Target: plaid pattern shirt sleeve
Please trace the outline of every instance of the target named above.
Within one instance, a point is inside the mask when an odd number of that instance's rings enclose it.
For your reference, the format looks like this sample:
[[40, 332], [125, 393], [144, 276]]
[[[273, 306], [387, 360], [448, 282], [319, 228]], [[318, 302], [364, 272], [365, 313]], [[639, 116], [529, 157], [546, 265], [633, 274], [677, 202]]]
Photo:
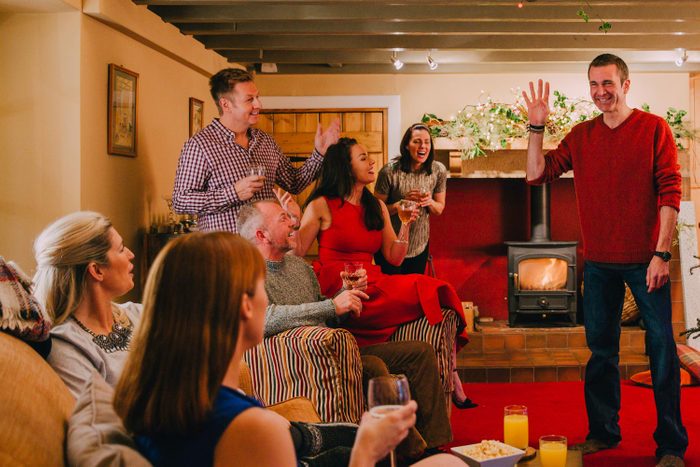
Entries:
[[[316, 150], [301, 168], [294, 168], [271, 137], [259, 129], [251, 129], [248, 149], [244, 148], [235, 142], [235, 134], [216, 119], [185, 143], [179, 159], [172, 198], [175, 211], [179, 213], [198, 214], [198, 228], [203, 231], [223, 230], [237, 232], [237, 215], [242, 205], [257, 200], [275, 198], [273, 190], [275, 182], [291, 193], [298, 193], [314, 180], [320, 169], [323, 158]], [[252, 164], [265, 166], [266, 180], [263, 189], [255, 194], [251, 200], [240, 201], [233, 185], [239, 180], [248, 176], [248, 169]]]

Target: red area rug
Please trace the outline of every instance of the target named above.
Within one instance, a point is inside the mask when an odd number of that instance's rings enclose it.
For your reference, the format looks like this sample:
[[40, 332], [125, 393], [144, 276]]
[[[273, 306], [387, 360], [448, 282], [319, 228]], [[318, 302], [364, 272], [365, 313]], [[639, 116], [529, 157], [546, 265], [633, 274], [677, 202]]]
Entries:
[[[587, 434], [587, 420], [584, 402], [582, 382], [559, 382], [555, 383], [498, 383], [466, 384], [465, 389], [470, 398], [479, 404], [477, 408], [465, 410], [452, 408], [451, 423], [455, 440], [449, 446], [456, 446], [480, 442], [484, 439], [503, 440], [503, 406], [511, 404], [527, 405], [529, 412], [529, 438], [531, 446], [536, 447], [540, 436], [548, 434], [566, 435], [570, 444], [582, 442]], [[604, 451], [584, 457], [584, 466], [591, 467], [623, 466], [630, 467], [653, 467], [656, 463], [654, 456], [655, 446], [653, 434], [656, 424], [655, 408], [651, 389], [634, 385], [628, 381], [622, 381], [622, 393], [621, 428], [623, 440], [617, 449]], [[700, 445], [694, 443], [700, 435], [700, 386], [682, 388], [682, 411], [683, 421], [689, 434], [690, 444], [684, 461], [688, 467], [700, 466]]]

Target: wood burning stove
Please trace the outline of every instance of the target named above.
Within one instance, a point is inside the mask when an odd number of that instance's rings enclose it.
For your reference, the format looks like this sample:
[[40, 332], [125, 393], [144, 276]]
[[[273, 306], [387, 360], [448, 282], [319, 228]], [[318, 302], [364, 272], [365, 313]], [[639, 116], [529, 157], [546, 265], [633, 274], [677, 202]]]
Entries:
[[510, 326], [543, 326], [552, 324], [565, 325], [575, 325], [577, 308], [576, 265], [576, 241], [552, 241], [550, 238], [549, 185], [530, 186], [530, 194], [531, 240], [526, 242], [506, 242], [508, 249], [508, 302]]

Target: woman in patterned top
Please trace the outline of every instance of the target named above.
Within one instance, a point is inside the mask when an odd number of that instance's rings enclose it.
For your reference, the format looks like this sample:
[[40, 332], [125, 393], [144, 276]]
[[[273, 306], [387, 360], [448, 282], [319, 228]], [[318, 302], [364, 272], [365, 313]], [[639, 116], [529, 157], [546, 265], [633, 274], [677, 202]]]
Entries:
[[419, 207], [419, 216], [411, 227], [408, 251], [404, 260], [398, 267], [387, 262], [380, 250], [375, 256], [375, 260], [385, 274], [397, 274], [424, 273], [429, 255], [430, 215], [440, 215], [445, 208], [447, 170], [443, 164], [434, 160], [433, 142], [427, 126], [420, 124], [415, 124], [407, 129], [401, 141], [400, 157], [386, 165], [380, 171], [375, 188], [375, 196], [385, 203], [389, 211], [393, 228], [398, 233], [401, 226], [397, 211], [399, 203], [404, 199], [415, 201]]

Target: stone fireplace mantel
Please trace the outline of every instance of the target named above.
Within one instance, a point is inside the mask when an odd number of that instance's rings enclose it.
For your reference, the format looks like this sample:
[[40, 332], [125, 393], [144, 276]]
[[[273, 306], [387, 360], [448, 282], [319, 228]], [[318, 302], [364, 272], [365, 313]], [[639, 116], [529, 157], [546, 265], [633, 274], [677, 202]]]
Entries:
[[[461, 158], [462, 153], [458, 143], [446, 138], [434, 138], [436, 159], [449, 168], [450, 178], [525, 178], [525, 172], [527, 148], [527, 140], [521, 139], [511, 142], [506, 150], [488, 151], [486, 156], [465, 160]], [[574, 172], [570, 171], [563, 175], [564, 178], [572, 178]], [[545, 144], [545, 150], [553, 149], [556, 145], [550, 144]]]

